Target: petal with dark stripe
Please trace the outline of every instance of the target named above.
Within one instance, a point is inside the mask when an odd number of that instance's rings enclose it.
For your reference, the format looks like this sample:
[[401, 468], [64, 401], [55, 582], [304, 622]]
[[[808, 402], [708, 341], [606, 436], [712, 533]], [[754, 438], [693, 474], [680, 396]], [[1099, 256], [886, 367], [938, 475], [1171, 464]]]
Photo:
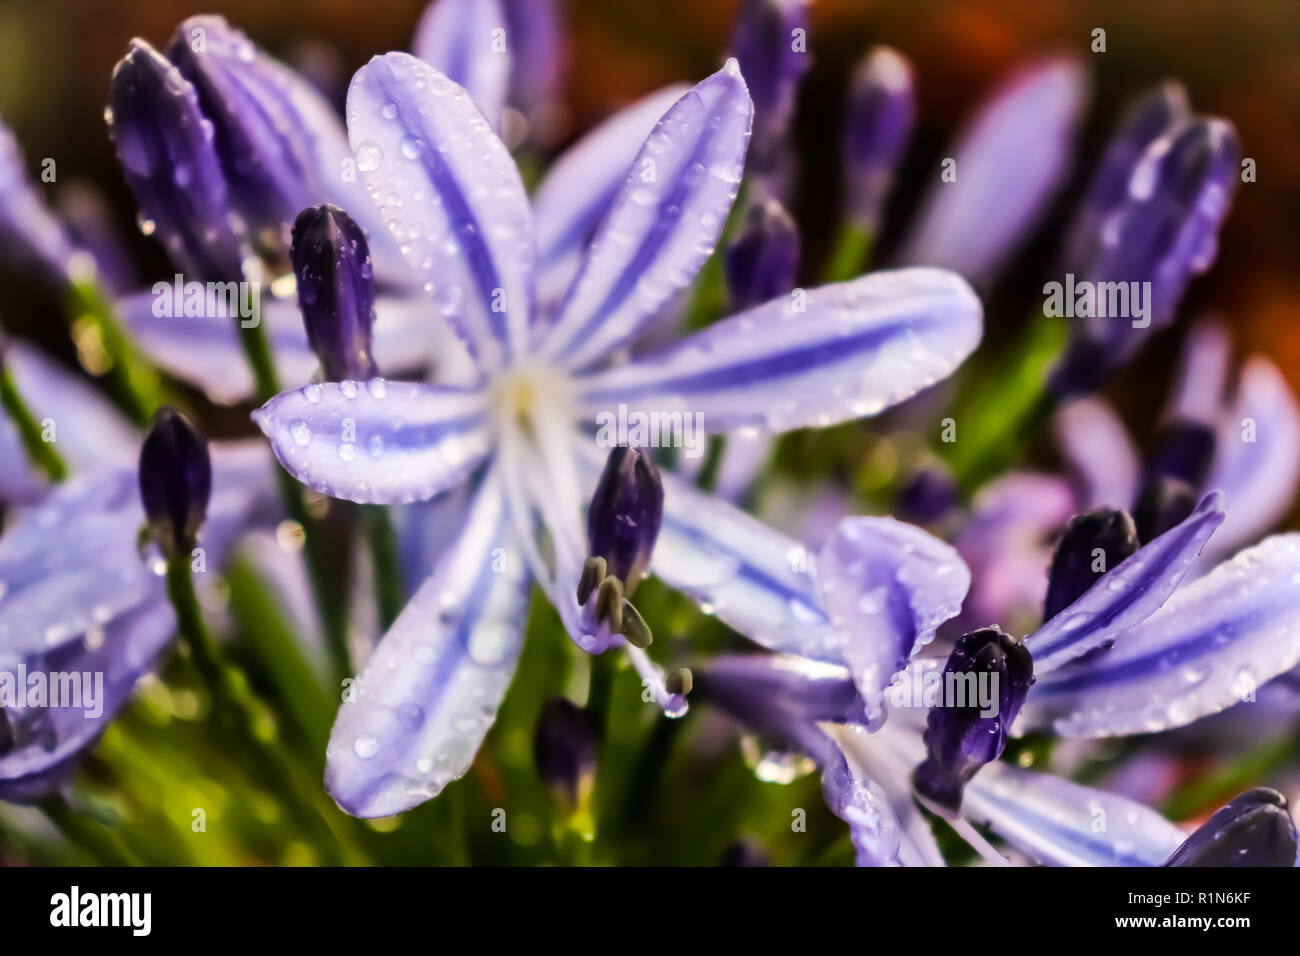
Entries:
[[1050, 727], [1061, 735], [1095, 737], [1156, 732], [1178, 727], [1254, 697], [1257, 687], [1300, 663], [1300, 533], [1273, 536], [1218, 566], [1212, 573], [1180, 589], [1158, 612], [1118, 635], [1113, 648], [1041, 677], [1030, 692], [1020, 723], [1027, 727]]
[[544, 306], [558, 306], [578, 269], [584, 251], [600, 223], [616, 199], [641, 146], [665, 112], [689, 90], [685, 85], [673, 85], [651, 94], [622, 109], [565, 151], [552, 165], [536, 191], [533, 204], [538, 247], [538, 301]]
[[917, 527], [886, 517], [853, 517], [842, 520], [818, 557], [819, 590], [833, 623], [844, 636], [843, 654], [872, 717], [881, 714], [881, 694], [917, 651], [933, 640], [937, 627], [958, 613], [970, 586], [971, 574], [956, 550]]
[[285, 469], [301, 482], [324, 494], [353, 501], [387, 504], [412, 502], [429, 498], [459, 482], [488, 455], [491, 445], [489, 421], [483, 392], [375, 379], [362, 383], [352, 382], [313, 384], [278, 394], [253, 414]]
[[1210, 493], [1184, 521], [1149, 543], [1103, 575], [1078, 599], [1055, 615], [1045, 625], [1025, 639], [1025, 646], [1033, 653], [1035, 674], [1043, 675], [1090, 651], [1113, 643], [1121, 633], [1146, 619], [1168, 599], [1192, 565], [1211, 535], [1224, 519], [1223, 499], [1219, 493]]
[[693, 279], [714, 249], [741, 182], [753, 106], [734, 59], [722, 69], [687, 92], [659, 121], [637, 155], [618, 195], [591, 243], [543, 349], [574, 369], [591, 365], [627, 341]]
[[965, 788], [963, 814], [989, 828], [1040, 863], [1058, 866], [1160, 866], [1187, 834], [1154, 810], [1120, 796], [1067, 781], [1048, 774], [1026, 771], [998, 762], [985, 767]]
[[746, 428], [775, 433], [805, 426], [827, 427], [839, 422], [875, 414], [951, 374], [979, 343], [983, 309], [969, 285], [954, 273], [930, 268], [873, 273], [851, 282], [828, 286], [772, 301], [718, 323], [668, 349], [628, 365], [596, 373], [579, 383], [583, 411], [592, 417], [626, 404], [631, 412], [694, 415], [710, 433]]
[[370, 657], [353, 690], [353, 696], [341, 705], [326, 753], [326, 787], [340, 807], [354, 816], [377, 817], [403, 812], [431, 798], [467, 771], [509, 686], [521, 650], [529, 595], [529, 577], [516, 550], [510, 546], [510, 523], [497, 477], [488, 475], [475, 498], [461, 532]]
[[512, 61], [512, 46], [515, 41], [524, 42], [525, 38], [508, 36], [505, 13], [501, 0], [437, 0], [429, 4], [421, 18], [412, 45], [412, 53], [465, 89], [494, 130], [499, 130], [510, 82]]
[[428, 64], [408, 54], [394, 52], [374, 58], [355, 75], [348, 93], [348, 129], [357, 167], [409, 264], [440, 312], [450, 320], [485, 368], [495, 368], [524, 349], [533, 309], [535, 253], [530, 208], [519, 173], [507, 151], [464, 90]]

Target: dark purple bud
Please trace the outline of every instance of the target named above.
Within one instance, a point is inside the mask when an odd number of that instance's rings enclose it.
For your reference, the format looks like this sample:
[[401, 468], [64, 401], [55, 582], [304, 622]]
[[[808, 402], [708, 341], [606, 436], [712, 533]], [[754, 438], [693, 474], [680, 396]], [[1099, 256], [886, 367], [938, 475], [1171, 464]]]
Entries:
[[1144, 483], [1134, 508], [1134, 518], [1139, 538], [1142, 542], [1149, 542], [1185, 520], [1195, 508], [1198, 501], [1198, 492], [1190, 485], [1181, 479], [1167, 476], [1157, 476]]
[[756, 841], [748, 838], [743, 838], [734, 841], [725, 849], [719, 862], [722, 867], [766, 867], [771, 865], [771, 860], [765, 848]]
[[330, 381], [366, 380], [378, 374], [371, 352], [371, 338], [374, 319], [374, 282], [370, 254], [364, 232], [346, 212], [329, 204], [305, 209], [297, 216], [292, 233], [291, 255], [299, 302], [311, 346], [320, 361], [325, 378]]
[[664, 492], [658, 469], [647, 453], [639, 449], [620, 446], [611, 451], [588, 510], [587, 532], [590, 556], [604, 558], [608, 573], [622, 581], [626, 593], [630, 593], [647, 570], [662, 520]]
[[112, 75], [107, 118], [125, 176], [140, 209], [142, 231], [158, 234], [172, 259], [194, 278], [209, 281], [234, 281], [242, 278], [242, 247], [237, 226], [231, 221], [229, 190], [214, 147], [212, 123], [201, 113], [195, 89], [172, 64], [144, 41], [135, 39], [129, 53], [116, 66]]
[[558, 802], [572, 812], [582, 806], [590, 795], [594, 780], [598, 749], [598, 742], [589, 715], [566, 698], [549, 699], [543, 706], [534, 735], [534, 755], [539, 776]]
[[757, 171], [768, 171], [776, 161], [776, 154], [793, 112], [798, 85], [810, 62], [807, 44], [809, 33], [807, 0], [744, 0], [738, 14], [732, 38], [731, 53], [738, 61], [754, 105], [754, 116], [751, 151], [751, 163]]
[[893, 48], [879, 46], [870, 51], [854, 70], [848, 93], [843, 134], [844, 173], [848, 216], [851, 221], [865, 229], [875, 229], [895, 170], [909, 141], [915, 117], [915, 93], [912, 69], [908, 60]]
[[1103, 508], [1074, 518], [1056, 547], [1050, 566], [1049, 581], [1044, 610], [1044, 621], [1049, 620], [1083, 595], [1104, 574], [1117, 566], [1139, 549], [1138, 534], [1133, 520], [1125, 511]]
[[1261, 787], [1243, 793], [1216, 812], [1173, 853], [1164, 865], [1174, 867], [1294, 867], [1297, 860], [1297, 831], [1286, 800], [1277, 790]]
[[929, 712], [924, 737], [928, 755], [913, 774], [913, 784], [919, 799], [936, 812], [947, 815], [959, 811], [965, 785], [982, 766], [998, 758], [1004, 749], [1009, 731], [1034, 680], [1032, 655], [1018, 640], [995, 627], [972, 632], [958, 640], [943, 671], [941, 698]]
[[1060, 398], [1092, 391], [1118, 366], [1128, 360], [1153, 331], [1168, 323], [1192, 278], [1209, 268], [1217, 253], [1217, 236], [1237, 182], [1239, 146], [1235, 129], [1223, 119], [1203, 118], [1182, 124], [1153, 141], [1135, 166], [1121, 201], [1098, 223], [1097, 240], [1076, 268], [1075, 282], [1084, 281], [1099, 289], [1105, 283], [1122, 283], [1129, 292], [1128, 314], [1078, 316], [1072, 320], [1071, 340], [1061, 365], [1051, 374], [1051, 389]]
[[0, 122], [0, 198], [0, 256], [16, 270], [34, 268], [39, 269], [43, 280], [59, 287], [67, 282], [75, 251], [69, 236], [40, 197], [26, 171], [17, 141], [8, 128]]
[[288, 237], [287, 227], [301, 209], [332, 194], [328, 185], [320, 182], [321, 152], [326, 146], [313, 122], [333, 121], [329, 106], [301, 77], [262, 51], [221, 16], [203, 15], [187, 19], [178, 26], [167, 48], [167, 56], [196, 90], [200, 106], [214, 129], [213, 143], [229, 188], [231, 203], [241, 216], [259, 252], [281, 262]]
[[899, 518], [910, 523], [921, 525], [931, 524], [949, 515], [958, 503], [959, 491], [955, 478], [946, 467], [936, 464], [927, 464], [916, 471], [897, 493], [896, 510]]
[[1094, 247], [1101, 241], [1101, 222], [1124, 200], [1133, 171], [1150, 144], [1190, 117], [1190, 109], [1187, 95], [1180, 83], [1169, 81], [1151, 90], [1128, 107], [1110, 138], [1071, 223], [1064, 246], [1062, 272], [1082, 272]]
[[739, 235], [726, 252], [724, 261], [728, 291], [733, 309], [743, 310], [789, 294], [794, 287], [800, 252], [800, 240], [797, 226], [778, 200], [771, 199], [750, 208]]
[[211, 491], [212, 471], [207, 441], [184, 416], [172, 409], [165, 407], [158, 412], [142, 446], [139, 463], [139, 485], [141, 498], [153, 539], [167, 557], [188, 553], [193, 547], [197, 533], [206, 516]]
[[1214, 458], [1216, 439], [1215, 429], [1210, 425], [1199, 421], [1182, 420], [1168, 423], [1161, 427], [1145, 469], [1147, 480], [1162, 476], [1176, 478], [1199, 490], [1204, 485]]

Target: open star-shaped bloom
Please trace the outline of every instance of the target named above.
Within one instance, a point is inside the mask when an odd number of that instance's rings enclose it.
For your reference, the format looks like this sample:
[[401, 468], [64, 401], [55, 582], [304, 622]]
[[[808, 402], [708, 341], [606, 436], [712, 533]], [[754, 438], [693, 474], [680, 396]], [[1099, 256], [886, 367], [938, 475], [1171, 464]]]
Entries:
[[[618, 365], [623, 349], [693, 278], [714, 248], [740, 184], [752, 115], [751, 99], [734, 61], [681, 96], [653, 128], [589, 246], [568, 291], [552, 310], [537, 307], [533, 213], [511, 156], [463, 89], [414, 56], [390, 52], [358, 71], [348, 92], [347, 119], [358, 168], [432, 304], [430, 322], [446, 316], [476, 360], [477, 380], [469, 387], [373, 380], [312, 385], [276, 396], [254, 415], [287, 470], [317, 491], [354, 501], [390, 504], [428, 499], [466, 481], [476, 488], [461, 531], [369, 660], [335, 725], [327, 756], [327, 787], [341, 807], [358, 816], [385, 816], [421, 803], [465, 772], [502, 699], [517, 662], [531, 581], [543, 589], [578, 646], [595, 653], [625, 643], [575, 598], [586, 552], [580, 518], [603, 458], [589, 432], [601, 411], [702, 417], [704, 430], [775, 432], [871, 415], [949, 374], [974, 349], [981, 332], [981, 304], [963, 279], [944, 270], [912, 269], [867, 276], [849, 283], [795, 293], [731, 317], [664, 350]], [[672, 585], [716, 590], [748, 576], [760, 561], [790, 568], [788, 554], [748, 555], [729, 518], [713, 527], [722, 504], [665, 476], [665, 514], [652, 569]], [[669, 713], [683, 707], [641, 649], [628, 646], [631, 658]], [[768, 627], [799, 614], [797, 593], [790, 592]]]

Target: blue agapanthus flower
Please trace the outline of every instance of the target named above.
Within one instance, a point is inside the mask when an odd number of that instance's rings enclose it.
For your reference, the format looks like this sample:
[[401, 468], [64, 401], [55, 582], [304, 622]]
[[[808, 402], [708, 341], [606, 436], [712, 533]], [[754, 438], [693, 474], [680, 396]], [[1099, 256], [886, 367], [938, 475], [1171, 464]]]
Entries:
[[[376, 58], [355, 75], [346, 113], [359, 171], [430, 300], [430, 321], [446, 316], [474, 357], [478, 374], [470, 386], [372, 380], [307, 385], [274, 398], [254, 415], [287, 470], [318, 492], [356, 501], [386, 504], [426, 500], [468, 480], [477, 486], [463, 529], [369, 660], [333, 730], [326, 781], [338, 804], [358, 816], [388, 815], [426, 800], [466, 770], [509, 683], [519, 652], [531, 582], [546, 594], [579, 647], [595, 653], [625, 642], [575, 597], [587, 551], [580, 520], [601, 457], [590, 434], [601, 412], [701, 416], [705, 430], [776, 432], [871, 415], [949, 374], [980, 339], [981, 307], [964, 280], [929, 268], [881, 273], [840, 285], [800, 291], [741, 313], [664, 350], [621, 363], [616, 356], [689, 283], [714, 247], [741, 181], [753, 107], [735, 62], [685, 93], [662, 117], [637, 154], [563, 298], [553, 310], [538, 307], [534, 215], [510, 155], [463, 89], [412, 55], [395, 53]], [[737, 583], [757, 573], [750, 548], [728, 536], [721, 503], [680, 490], [666, 478], [664, 528], [652, 570], [691, 594], [709, 578], [698, 562], [731, 560]], [[642, 649], [626, 650], [667, 711], [682, 709]], [[793, 590], [767, 628], [801, 613]]]

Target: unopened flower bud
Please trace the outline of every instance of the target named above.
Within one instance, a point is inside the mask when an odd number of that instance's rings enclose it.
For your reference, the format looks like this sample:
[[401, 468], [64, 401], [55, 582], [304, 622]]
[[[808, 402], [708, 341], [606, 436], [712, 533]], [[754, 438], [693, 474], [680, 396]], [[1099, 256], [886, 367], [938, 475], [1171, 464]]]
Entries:
[[139, 485], [142, 502], [152, 538], [167, 557], [188, 553], [193, 547], [197, 533], [206, 516], [211, 491], [212, 471], [207, 441], [184, 416], [170, 408], [163, 408], [158, 413], [142, 446], [139, 463]]
[[329, 204], [307, 208], [299, 214], [292, 229], [291, 255], [300, 305], [310, 343], [319, 360], [327, 381], [366, 380], [378, 374], [370, 349], [374, 317], [374, 278], [368, 246], [363, 230], [346, 212]]

